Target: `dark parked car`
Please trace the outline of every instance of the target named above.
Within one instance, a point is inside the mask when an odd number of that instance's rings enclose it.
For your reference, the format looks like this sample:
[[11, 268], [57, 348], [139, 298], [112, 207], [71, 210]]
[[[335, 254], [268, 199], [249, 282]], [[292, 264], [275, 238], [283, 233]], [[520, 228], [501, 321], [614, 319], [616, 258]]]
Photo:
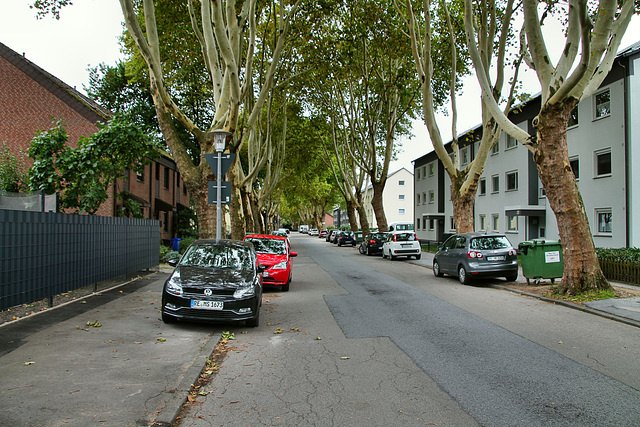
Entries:
[[327, 233], [327, 235], [325, 239], [327, 242], [331, 242], [332, 244], [332, 237], [336, 237], [334, 235], [334, 233], [336, 233], [340, 230], [334, 229], [329, 229]]
[[486, 277], [505, 277], [507, 281], [516, 281], [518, 274], [517, 252], [505, 235], [499, 234], [466, 233], [454, 235], [447, 239], [435, 255], [433, 263], [433, 271], [435, 276], [440, 277], [445, 273], [457, 276], [462, 284], [469, 284], [473, 278]]
[[343, 231], [338, 234], [336, 238], [336, 242], [338, 246], [348, 245], [355, 246], [356, 244], [356, 238], [354, 233], [350, 231]]
[[340, 230], [334, 230], [331, 234], [329, 238], [329, 242], [335, 244], [337, 243], [337, 237], [343, 232]]
[[165, 283], [162, 296], [162, 319], [166, 324], [180, 320], [211, 321], [246, 321], [247, 326], [254, 327], [259, 325], [260, 308], [262, 301], [262, 274], [265, 268], [259, 265], [253, 243], [228, 240], [214, 240], [204, 239], [195, 241], [185, 252], [179, 262], [172, 262], [176, 269]]
[[359, 246], [359, 252], [362, 254], [372, 255], [375, 254], [382, 254], [382, 247], [388, 233], [382, 232], [375, 232], [377, 233], [372, 233], [367, 236], [363, 240]]

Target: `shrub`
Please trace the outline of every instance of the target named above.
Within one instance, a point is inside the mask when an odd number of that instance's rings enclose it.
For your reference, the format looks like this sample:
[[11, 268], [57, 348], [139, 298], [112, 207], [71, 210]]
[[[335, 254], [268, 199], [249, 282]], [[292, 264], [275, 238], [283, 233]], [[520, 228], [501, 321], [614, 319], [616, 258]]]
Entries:
[[597, 248], [596, 251], [598, 258], [604, 260], [620, 261], [631, 262], [640, 262], [640, 248], [620, 248], [616, 249], [608, 248]]

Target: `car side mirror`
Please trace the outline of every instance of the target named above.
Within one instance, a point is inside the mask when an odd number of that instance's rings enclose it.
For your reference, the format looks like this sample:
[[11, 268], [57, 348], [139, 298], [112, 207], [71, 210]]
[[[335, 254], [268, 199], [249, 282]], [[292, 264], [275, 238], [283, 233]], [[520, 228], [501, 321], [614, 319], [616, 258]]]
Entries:
[[257, 269], [258, 272], [260, 273], [264, 272], [267, 268], [267, 266], [260, 264], [258, 264]]
[[170, 266], [175, 267], [177, 266], [178, 261], [176, 260], [169, 260], [168, 263]]
[[438, 248], [438, 251], [442, 251], [443, 250], [443, 246], [438, 246], [437, 250]]
[[290, 257], [297, 257], [298, 253], [296, 252], [290, 252]]

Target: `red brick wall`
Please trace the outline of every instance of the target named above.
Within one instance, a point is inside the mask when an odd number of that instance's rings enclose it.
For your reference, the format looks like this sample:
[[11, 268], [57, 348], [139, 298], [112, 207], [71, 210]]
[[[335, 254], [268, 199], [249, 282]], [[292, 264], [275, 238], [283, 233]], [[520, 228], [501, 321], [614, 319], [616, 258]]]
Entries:
[[[5, 143], [15, 154], [20, 149], [26, 152], [31, 141], [39, 130], [46, 130], [51, 128], [56, 120], [61, 120], [66, 126], [66, 130], [69, 136], [69, 145], [75, 148], [81, 136], [89, 136], [98, 131], [97, 126], [88, 120], [37, 82], [0, 56], [0, 141]], [[102, 205], [97, 214], [105, 216], [113, 216], [112, 190], [109, 199]]]

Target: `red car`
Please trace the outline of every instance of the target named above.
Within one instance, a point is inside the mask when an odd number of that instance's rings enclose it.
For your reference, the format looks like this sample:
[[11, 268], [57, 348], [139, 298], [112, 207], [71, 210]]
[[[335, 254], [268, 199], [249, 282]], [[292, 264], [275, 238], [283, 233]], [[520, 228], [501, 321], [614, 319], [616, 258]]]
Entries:
[[263, 274], [263, 285], [268, 286], [276, 286], [281, 287], [282, 291], [288, 291], [292, 277], [292, 264], [291, 259], [297, 256], [297, 253], [292, 251], [287, 237], [272, 235], [250, 234], [245, 237], [244, 241], [252, 242], [256, 252], [259, 263], [267, 268]]

